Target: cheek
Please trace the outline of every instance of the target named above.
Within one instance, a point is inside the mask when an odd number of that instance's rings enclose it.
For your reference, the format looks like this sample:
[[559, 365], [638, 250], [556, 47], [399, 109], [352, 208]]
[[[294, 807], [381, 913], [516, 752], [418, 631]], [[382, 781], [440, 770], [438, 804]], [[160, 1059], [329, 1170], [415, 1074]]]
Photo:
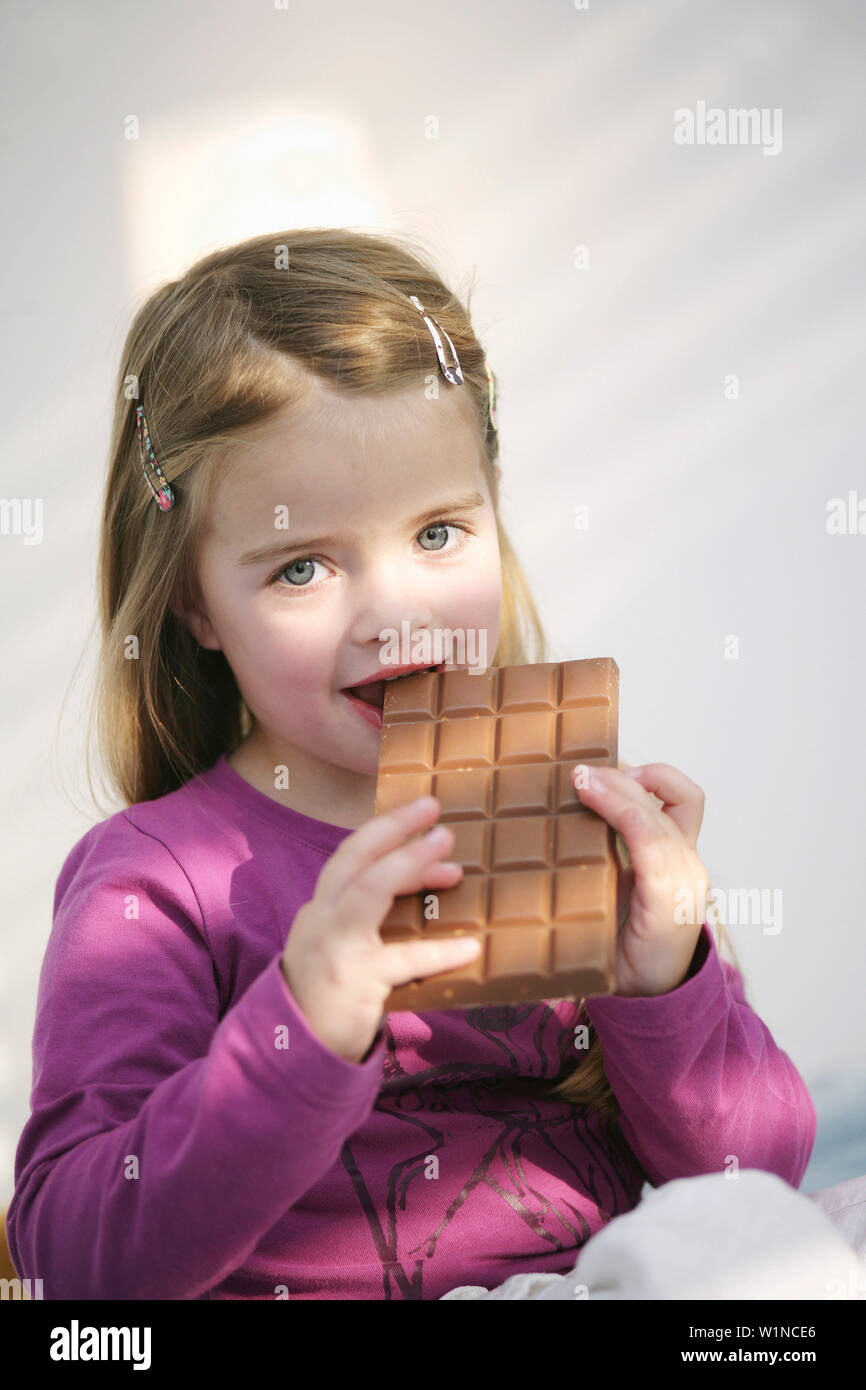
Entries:
[[502, 592], [502, 580], [501, 557], [496, 536], [494, 532], [491, 542], [487, 565], [479, 579], [479, 595], [478, 602], [483, 615], [478, 619], [487, 627], [488, 655], [491, 661], [498, 645], [501, 620]]
[[487, 626], [491, 633], [494, 626], [498, 627], [502, 596], [501, 560], [495, 533], [486, 545], [479, 547], [476, 555], [460, 577], [459, 590], [455, 596], [469, 612], [468, 621]]
[[309, 617], [300, 611], [305, 605], [305, 600], [274, 599], [263, 607], [259, 621], [248, 625], [242, 637], [245, 661], [278, 682], [281, 689], [309, 686], [328, 674], [333, 664], [333, 629], [322, 620], [321, 608], [315, 615], [311, 610], [319, 605], [311, 604]]
[[447, 577], [437, 575], [436, 596], [436, 611], [442, 627], [478, 633], [483, 629], [488, 663], [498, 645], [502, 597], [501, 562], [495, 536], [491, 544], [476, 548], [471, 560], [453, 570]]
[[222, 648], [230, 665], [242, 683], [260, 690], [276, 690], [282, 692], [309, 684], [322, 672], [327, 673], [332, 662], [331, 637], [327, 628], [323, 630], [320, 618], [304, 621], [304, 599], [281, 598], [263, 588], [259, 593], [224, 596], [221, 605], [217, 594], [213, 595]]

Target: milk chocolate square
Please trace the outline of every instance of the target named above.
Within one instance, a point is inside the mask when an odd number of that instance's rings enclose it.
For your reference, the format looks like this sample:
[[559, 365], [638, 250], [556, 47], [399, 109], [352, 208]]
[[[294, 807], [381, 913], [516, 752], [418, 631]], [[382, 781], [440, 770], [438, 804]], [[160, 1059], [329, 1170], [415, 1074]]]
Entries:
[[510, 1004], [611, 993], [615, 980], [618, 863], [615, 831], [581, 801], [570, 778], [575, 763], [618, 766], [618, 667], [612, 658], [418, 674], [388, 683], [385, 692], [375, 811], [377, 815], [428, 793], [441, 801], [440, 823], [448, 823], [456, 838], [449, 858], [463, 865], [464, 874], [457, 886], [398, 896], [380, 930], [384, 941], [476, 934], [482, 941], [482, 953], [467, 965], [394, 988], [385, 1003], [385, 1011], [446, 1009], [491, 1004]]

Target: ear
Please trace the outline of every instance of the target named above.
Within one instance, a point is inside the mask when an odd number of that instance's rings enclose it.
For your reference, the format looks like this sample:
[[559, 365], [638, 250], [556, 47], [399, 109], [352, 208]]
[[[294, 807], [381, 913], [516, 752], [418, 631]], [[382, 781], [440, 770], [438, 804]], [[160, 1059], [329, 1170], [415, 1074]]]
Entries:
[[177, 602], [173, 602], [168, 606], [180, 623], [188, 629], [203, 648], [214, 650], [221, 650], [221, 644], [215, 631], [207, 615], [200, 612], [196, 609], [188, 609], [181, 607]]

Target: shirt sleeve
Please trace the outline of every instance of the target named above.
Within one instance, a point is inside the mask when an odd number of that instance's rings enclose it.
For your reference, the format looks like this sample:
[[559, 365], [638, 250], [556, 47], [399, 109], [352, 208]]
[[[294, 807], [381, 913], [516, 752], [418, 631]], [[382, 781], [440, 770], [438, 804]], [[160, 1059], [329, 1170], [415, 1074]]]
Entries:
[[621, 1107], [620, 1131], [654, 1186], [679, 1178], [734, 1168], [754, 1168], [774, 1173], [796, 1188], [802, 1180], [814, 1145], [817, 1121], [812, 1099], [792, 1060], [776, 1045], [767, 1027], [746, 1001], [741, 972], [720, 957], [708, 927], [704, 923], [686, 980], [670, 993], [651, 997], [596, 996], [587, 999], [584, 1007], [600, 1041], [606, 1075]]
[[188, 878], [165, 845], [119, 814], [86, 834], [70, 854], [57, 881], [54, 921], [40, 975], [33, 1049], [32, 1111], [16, 1151], [14, 1194], [6, 1217], [10, 1252], [20, 1277], [41, 1278], [46, 1299], [197, 1299], [242, 1265], [268, 1229], [332, 1167], [346, 1138], [367, 1119], [379, 1087], [385, 1044], [382, 1034], [361, 1065], [333, 1054], [310, 1030], [274, 957], [241, 997], [220, 1016], [216, 974], [203, 919]]

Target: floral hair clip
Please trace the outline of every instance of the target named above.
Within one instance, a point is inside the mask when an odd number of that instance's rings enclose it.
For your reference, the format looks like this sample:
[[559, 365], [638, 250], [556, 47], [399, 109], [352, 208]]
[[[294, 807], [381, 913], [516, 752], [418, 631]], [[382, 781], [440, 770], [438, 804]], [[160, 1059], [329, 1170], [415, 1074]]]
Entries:
[[[140, 455], [145, 478], [160, 509], [166, 513], [174, 506], [174, 495], [155, 457], [145, 416], [143, 406], [139, 405], [136, 410], [136, 416]], [[158, 489], [154, 484], [151, 474], [152, 472], [159, 485]]]
[[488, 381], [489, 393], [489, 417], [494, 431], [498, 432], [498, 423], [496, 407], [496, 394], [495, 381], [492, 372], [486, 359], [484, 365]]

